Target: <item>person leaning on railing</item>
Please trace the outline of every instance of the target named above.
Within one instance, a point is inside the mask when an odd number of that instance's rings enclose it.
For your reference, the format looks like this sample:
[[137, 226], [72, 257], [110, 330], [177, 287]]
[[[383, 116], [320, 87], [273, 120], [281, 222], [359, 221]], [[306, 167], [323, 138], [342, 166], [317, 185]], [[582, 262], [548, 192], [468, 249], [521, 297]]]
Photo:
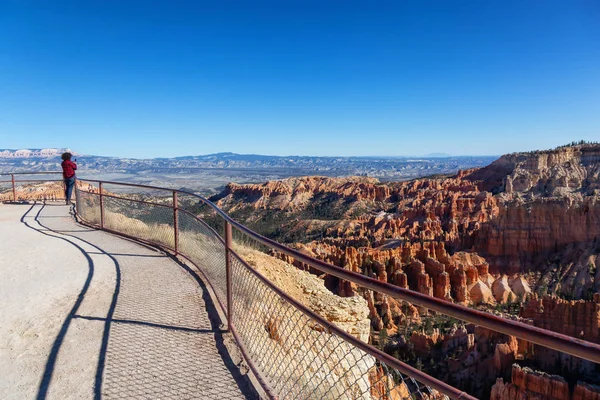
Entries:
[[63, 160], [61, 164], [63, 172], [63, 177], [65, 185], [65, 200], [67, 205], [71, 204], [71, 197], [73, 189], [75, 182], [75, 170], [78, 168], [75, 162], [71, 161], [72, 155], [70, 152], [66, 152], [61, 155], [62, 160]]

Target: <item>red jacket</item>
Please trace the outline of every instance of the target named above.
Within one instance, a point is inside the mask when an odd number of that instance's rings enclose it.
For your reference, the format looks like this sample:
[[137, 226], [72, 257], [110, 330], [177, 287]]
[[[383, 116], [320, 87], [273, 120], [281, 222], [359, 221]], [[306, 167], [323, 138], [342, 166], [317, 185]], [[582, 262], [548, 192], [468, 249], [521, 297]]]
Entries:
[[77, 165], [73, 162], [69, 160], [64, 160], [61, 164], [63, 171], [63, 178], [67, 179], [72, 177], [75, 176], [75, 170], [77, 169]]

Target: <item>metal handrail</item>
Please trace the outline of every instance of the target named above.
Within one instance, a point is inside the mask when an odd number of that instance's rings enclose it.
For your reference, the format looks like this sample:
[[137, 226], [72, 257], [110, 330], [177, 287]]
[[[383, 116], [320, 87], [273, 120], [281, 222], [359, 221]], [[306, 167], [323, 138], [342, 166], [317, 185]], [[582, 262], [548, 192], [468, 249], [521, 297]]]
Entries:
[[[311, 319], [326, 327], [329, 333], [337, 336], [368, 354], [405, 374], [453, 399], [461, 399], [476, 400], [476, 398], [409, 365], [360, 340], [326, 320], [282, 291], [269, 280], [245, 262], [232, 248], [232, 226], [252, 232], [250, 236], [260, 241], [267, 239], [243, 226], [231, 218], [213, 203], [204, 197], [191, 192], [138, 184], [84, 179], [77, 180], [88, 183], [98, 183], [101, 209], [101, 228], [110, 232], [120, 234], [122, 233], [105, 228], [102, 207], [103, 203], [102, 198], [108, 195], [103, 191], [103, 186], [107, 184], [156, 190], [165, 190], [173, 193], [173, 209], [184, 212], [205, 225], [203, 220], [185, 210], [179, 210], [177, 199], [177, 194], [183, 194], [195, 197], [218, 213], [224, 220], [224, 239], [213, 229], [209, 227], [224, 245], [226, 252], [227, 302], [223, 305], [217, 296], [217, 302], [227, 317], [227, 326], [237, 342], [244, 357], [263, 388], [269, 397], [275, 398], [267, 382], [262, 379], [260, 372], [253, 363], [238, 334], [231, 320], [232, 315], [231, 308], [232, 303], [231, 296], [231, 269], [230, 265], [231, 257], [235, 257], [243, 266], [282, 298]], [[159, 245], [168, 249], [192, 262], [191, 258], [182, 253], [177, 246], [178, 230], [174, 226], [175, 247]], [[126, 200], [146, 205], [147, 201], [127, 198]], [[210, 279], [204, 275], [211, 287]], [[107, 196], [119, 198], [119, 196], [109, 195]], [[286, 249], [293, 250], [278, 244]]]
[[[201, 219], [178, 207], [177, 195], [182, 194], [195, 197], [214, 211], [222, 218], [225, 224], [225, 239], [212, 230], [223, 243], [227, 253], [227, 267], [229, 271], [229, 258], [234, 257], [280, 296], [311, 318], [327, 326], [331, 332], [390, 366], [453, 398], [475, 398], [410, 366], [392, 357], [331, 324], [280, 290], [237, 255], [231, 247], [231, 228], [235, 227], [246, 235], [271, 249], [287, 255], [320, 271], [354, 283], [358, 285], [432, 310], [494, 331], [517, 337], [536, 344], [576, 356], [600, 364], [600, 345], [522, 323], [502, 318], [407, 289], [404, 289], [316, 259], [260, 235], [234, 220], [212, 202], [204, 197], [187, 191], [130, 183], [84, 179], [77, 179], [82, 182], [98, 183], [100, 190], [95, 194], [100, 196], [101, 214], [103, 216], [102, 197], [117, 197], [103, 193], [102, 186], [106, 184], [167, 191], [173, 194], [173, 205], [167, 207], [173, 208], [175, 220], [178, 212], [184, 212], [202, 223], [207, 224]], [[228, 301], [226, 305], [219, 303], [224, 312], [230, 308], [231, 279], [227, 280]], [[173, 247], [166, 246], [169, 250], [190, 260], [186, 255], [180, 253], [176, 239]], [[231, 314], [227, 312], [229, 328], [236, 339], [240, 343], [234, 327], [229, 319]], [[260, 374], [255, 369], [245, 350], [241, 349], [255, 374]], [[146, 201], [126, 198], [130, 201], [165, 206], [165, 204], [153, 203]], [[114, 233], [123, 234], [105, 228], [102, 216], [100, 228]], [[175, 238], [179, 235], [175, 226]]]

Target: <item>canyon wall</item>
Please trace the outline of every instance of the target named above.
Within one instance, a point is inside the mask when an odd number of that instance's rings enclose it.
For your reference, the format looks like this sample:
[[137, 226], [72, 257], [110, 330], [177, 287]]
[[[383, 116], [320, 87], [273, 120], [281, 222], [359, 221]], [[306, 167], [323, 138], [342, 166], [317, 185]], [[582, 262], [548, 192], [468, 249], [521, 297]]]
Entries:
[[563, 334], [593, 342], [600, 343], [600, 293], [595, 293], [592, 301], [570, 301], [550, 296], [545, 296], [540, 299], [535, 298], [526, 303], [521, 310], [520, 317], [532, 320], [534, 326], [555, 331]]
[[504, 156], [487, 167], [474, 171], [466, 179], [477, 181], [480, 189], [495, 191], [497, 200], [501, 206], [498, 213], [493, 220], [483, 226], [466, 244], [471, 245], [488, 259], [492, 269], [507, 273], [539, 268], [551, 254], [559, 252], [567, 245], [574, 243], [591, 243], [600, 238], [600, 145], [583, 145], [530, 153], [518, 153]]
[[568, 384], [562, 377], [532, 370], [528, 368], [522, 368], [517, 365], [513, 365], [512, 372], [511, 383], [504, 383], [503, 378], [499, 378], [493, 387], [490, 398], [492, 400], [519, 400], [528, 399], [551, 400], [595, 400], [600, 398], [600, 386], [578, 382], [572, 393]]
[[574, 243], [592, 243], [600, 237], [600, 205], [599, 196], [591, 196], [581, 197], [575, 194], [574, 198], [542, 198], [527, 202], [523, 202], [516, 200], [504, 203], [494, 220], [484, 226], [466, 242], [470, 244], [488, 260], [493, 270], [505, 273], [516, 273], [532, 269], [538, 269], [545, 259], [558, 252], [567, 245]]

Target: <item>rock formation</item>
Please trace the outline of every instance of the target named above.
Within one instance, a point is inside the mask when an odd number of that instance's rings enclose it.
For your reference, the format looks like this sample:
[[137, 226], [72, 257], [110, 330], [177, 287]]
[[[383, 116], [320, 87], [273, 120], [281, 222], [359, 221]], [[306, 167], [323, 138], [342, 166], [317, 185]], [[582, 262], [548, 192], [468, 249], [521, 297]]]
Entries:
[[[271, 371], [273, 379], [293, 385], [297, 382], [319, 381], [308, 397], [327, 398], [330, 393], [343, 393], [353, 398], [367, 400], [398, 400], [411, 398], [411, 393], [404, 382], [395, 380], [393, 374], [376, 362], [374, 358], [327, 332], [324, 326], [312, 321], [297, 310], [293, 312], [291, 307], [277, 298], [268, 296], [269, 291], [263, 291], [264, 302], [240, 302], [238, 312], [246, 315], [246, 324], [255, 324], [260, 328], [254, 330], [254, 335], [260, 336], [261, 353], [281, 358], [281, 364], [287, 366], [277, 371]], [[335, 295], [326, 289], [322, 280], [279, 259], [244, 246], [236, 246], [236, 251], [246, 262], [287, 294], [317, 314], [361, 340], [368, 341], [370, 331], [369, 308], [365, 299], [359, 296], [343, 298]]]
[[525, 280], [522, 276], [518, 276], [513, 278], [508, 281], [510, 288], [517, 298], [514, 300], [524, 301], [527, 297], [531, 295], [532, 293], [530, 286], [526, 279]]
[[497, 302], [502, 303], [512, 302], [518, 299], [517, 298], [511, 289], [509, 285], [507, 276], [503, 275], [502, 277], [493, 282], [492, 287], [492, 291], [493, 295]]
[[254, 267], [262, 274], [282, 290], [301, 303], [329, 321], [339, 326], [349, 333], [361, 340], [368, 342], [370, 333], [369, 309], [366, 300], [360, 296], [348, 297], [343, 298], [335, 295], [325, 288], [323, 281], [315, 276], [293, 267], [289, 264], [258, 251], [243, 247], [239, 247], [235, 249], [249, 265]]
[[600, 400], [600, 386], [596, 385], [593, 385], [581, 382], [578, 382], [573, 393], [572, 400]]
[[470, 180], [479, 180], [481, 189], [499, 192], [496, 197], [502, 205], [492, 224], [485, 225], [474, 237], [475, 247], [488, 256], [491, 265], [506, 272], [517, 272], [527, 267], [528, 263], [536, 264], [548, 254], [572, 243], [584, 243], [593, 241], [600, 233], [600, 145], [582, 145], [559, 148], [555, 150], [537, 152], [530, 154], [513, 154], [504, 156], [489, 166], [476, 171], [469, 176]]
[[596, 399], [600, 398], [600, 387], [580, 382], [576, 385], [573, 393], [571, 393], [568, 383], [560, 376], [552, 375], [526, 368], [522, 368], [515, 364], [512, 369], [512, 374], [511, 383], [504, 383], [503, 378], [499, 378], [496, 383], [492, 388], [490, 400], [520, 400], [530, 398], [544, 400], [563, 400]]
[[490, 304], [495, 304], [494, 296], [490, 288], [481, 281], [477, 281], [469, 287], [469, 295], [472, 303], [477, 304], [485, 303]]
[[441, 334], [439, 329], [433, 329], [432, 333], [429, 333], [414, 331], [411, 336], [410, 341], [412, 344], [417, 355], [426, 355], [431, 352], [433, 348], [439, 344], [442, 351], [446, 353], [455, 349], [462, 348], [465, 352], [473, 348], [475, 343], [475, 338], [474, 334], [468, 333], [464, 326], [457, 328], [455, 325], [452, 330], [446, 334]]

